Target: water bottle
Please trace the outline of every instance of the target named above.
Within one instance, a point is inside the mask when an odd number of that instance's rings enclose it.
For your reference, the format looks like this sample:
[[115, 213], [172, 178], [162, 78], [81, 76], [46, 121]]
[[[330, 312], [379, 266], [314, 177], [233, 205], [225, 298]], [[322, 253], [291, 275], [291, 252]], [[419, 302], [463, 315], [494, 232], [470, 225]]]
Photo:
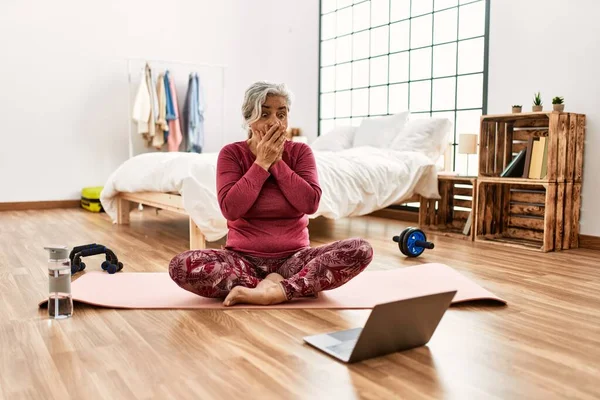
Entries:
[[57, 319], [62, 319], [71, 317], [73, 312], [73, 303], [71, 289], [71, 263], [69, 257], [68, 248], [65, 246], [46, 246], [45, 249], [49, 251], [48, 265], [49, 287], [48, 314], [50, 318]]

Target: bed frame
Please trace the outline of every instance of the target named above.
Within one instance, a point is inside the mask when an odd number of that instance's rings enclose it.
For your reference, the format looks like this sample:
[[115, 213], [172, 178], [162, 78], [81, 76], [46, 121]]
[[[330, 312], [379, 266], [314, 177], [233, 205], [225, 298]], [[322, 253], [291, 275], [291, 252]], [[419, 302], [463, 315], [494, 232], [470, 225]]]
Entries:
[[206, 241], [205, 237], [197, 225], [187, 213], [183, 205], [183, 201], [181, 195], [174, 193], [150, 192], [138, 192], [134, 193], [122, 192], [117, 195], [117, 224], [130, 224], [130, 212], [137, 204], [141, 204], [174, 212], [180, 214], [188, 216], [189, 220], [189, 229], [190, 249], [206, 249]]
[[[190, 249], [206, 249], [206, 240], [204, 235], [196, 224], [188, 214], [183, 206], [183, 201], [181, 195], [177, 193], [147, 192], [137, 192], [133, 193], [127, 192], [122, 192], [117, 195], [117, 224], [129, 224], [130, 220], [130, 212], [138, 203], [159, 209], [165, 209], [180, 214], [188, 216], [189, 220], [189, 245]], [[398, 203], [399, 204], [410, 202], [420, 202], [420, 196], [416, 195], [410, 198]]]

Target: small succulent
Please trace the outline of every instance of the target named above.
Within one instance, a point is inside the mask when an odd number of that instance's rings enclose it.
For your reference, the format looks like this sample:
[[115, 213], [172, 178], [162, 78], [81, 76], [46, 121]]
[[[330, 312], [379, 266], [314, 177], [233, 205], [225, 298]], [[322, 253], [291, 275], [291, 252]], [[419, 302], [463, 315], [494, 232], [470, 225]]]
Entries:
[[519, 108], [523, 106], [521, 105], [514, 105], [511, 107], [519, 107]]
[[553, 104], [563, 104], [564, 102], [564, 98], [562, 97], [557, 96], [553, 98], [552, 103]]
[[533, 102], [533, 105], [538, 106], [544, 105], [543, 104], [540, 93], [538, 90], [537, 94], [535, 94]]

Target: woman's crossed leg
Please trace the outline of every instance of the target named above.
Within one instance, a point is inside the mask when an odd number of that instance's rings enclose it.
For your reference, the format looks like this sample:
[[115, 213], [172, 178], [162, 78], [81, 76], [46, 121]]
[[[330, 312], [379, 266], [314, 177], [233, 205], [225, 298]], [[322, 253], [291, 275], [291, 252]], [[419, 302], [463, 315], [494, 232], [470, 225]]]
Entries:
[[204, 250], [189, 250], [174, 257], [169, 264], [169, 273], [172, 280], [184, 289], [203, 297], [216, 298], [224, 298], [235, 287], [240, 285], [251, 288], [256, 287], [260, 281], [255, 268], [247, 259], [232, 251], [221, 249], [206, 249]]
[[[276, 274], [267, 275], [273, 264], [280, 265], [284, 260], [270, 259], [263, 263], [257, 264], [254, 259], [226, 249], [206, 249], [204, 250], [192, 250], [181, 253], [172, 259], [169, 265], [169, 273], [172, 280], [182, 288], [203, 297], [212, 298], [225, 298], [224, 305], [228, 306], [238, 303], [247, 303], [264, 305], [271, 304], [285, 300], [285, 296], [280, 285], [277, 284]], [[280, 297], [281, 301], [277, 301]]]
[[286, 259], [266, 259], [251, 257], [245, 257], [235, 252], [227, 250], [203, 250], [187, 251], [173, 258], [169, 267], [170, 276], [180, 287], [204, 297], [225, 298], [224, 305], [229, 306], [239, 303], [246, 303], [263, 305], [276, 304], [298, 297], [314, 297], [321, 291], [334, 289], [346, 283], [364, 270], [373, 259], [373, 249], [368, 242], [360, 238], [351, 238], [316, 247], [303, 249]]
[[361, 273], [370, 263], [373, 257], [373, 249], [367, 241], [361, 238], [350, 238], [320, 246], [301, 250], [292, 256], [276, 271], [284, 278], [281, 282], [285, 292], [287, 300], [297, 297], [305, 297], [317, 295], [319, 292], [340, 287]]

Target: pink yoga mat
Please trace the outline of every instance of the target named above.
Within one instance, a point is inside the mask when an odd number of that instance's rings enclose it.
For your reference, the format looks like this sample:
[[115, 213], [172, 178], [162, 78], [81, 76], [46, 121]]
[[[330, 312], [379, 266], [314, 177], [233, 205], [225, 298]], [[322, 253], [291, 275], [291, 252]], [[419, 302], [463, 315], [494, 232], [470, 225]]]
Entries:
[[[328, 291], [321, 292], [317, 298], [310, 298], [297, 299], [287, 303], [270, 306], [259, 306], [240, 304], [228, 308], [251, 308], [274, 309], [294, 308], [307, 309], [371, 309], [377, 304], [452, 290], [458, 290], [452, 303], [480, 300], [491, 300], [506, 304], [504, 300], [459, 273], [447, 265], [432, 263], [381, 271], [365, 271], [341, 287]], [[72, 283], [72, 292], [74, 301], [110, 308], [143, 309], [212, 309], [227, 308], [222, 305], [222, 300], [203, 298], [180, 288], [172, 281], [167, 273], [127, 273], [121, 272], [111, 275], [105, 272], [94, 271], [86, 273]], [[44, 308], [47, 303], [46, 299], [38, 304]]]

